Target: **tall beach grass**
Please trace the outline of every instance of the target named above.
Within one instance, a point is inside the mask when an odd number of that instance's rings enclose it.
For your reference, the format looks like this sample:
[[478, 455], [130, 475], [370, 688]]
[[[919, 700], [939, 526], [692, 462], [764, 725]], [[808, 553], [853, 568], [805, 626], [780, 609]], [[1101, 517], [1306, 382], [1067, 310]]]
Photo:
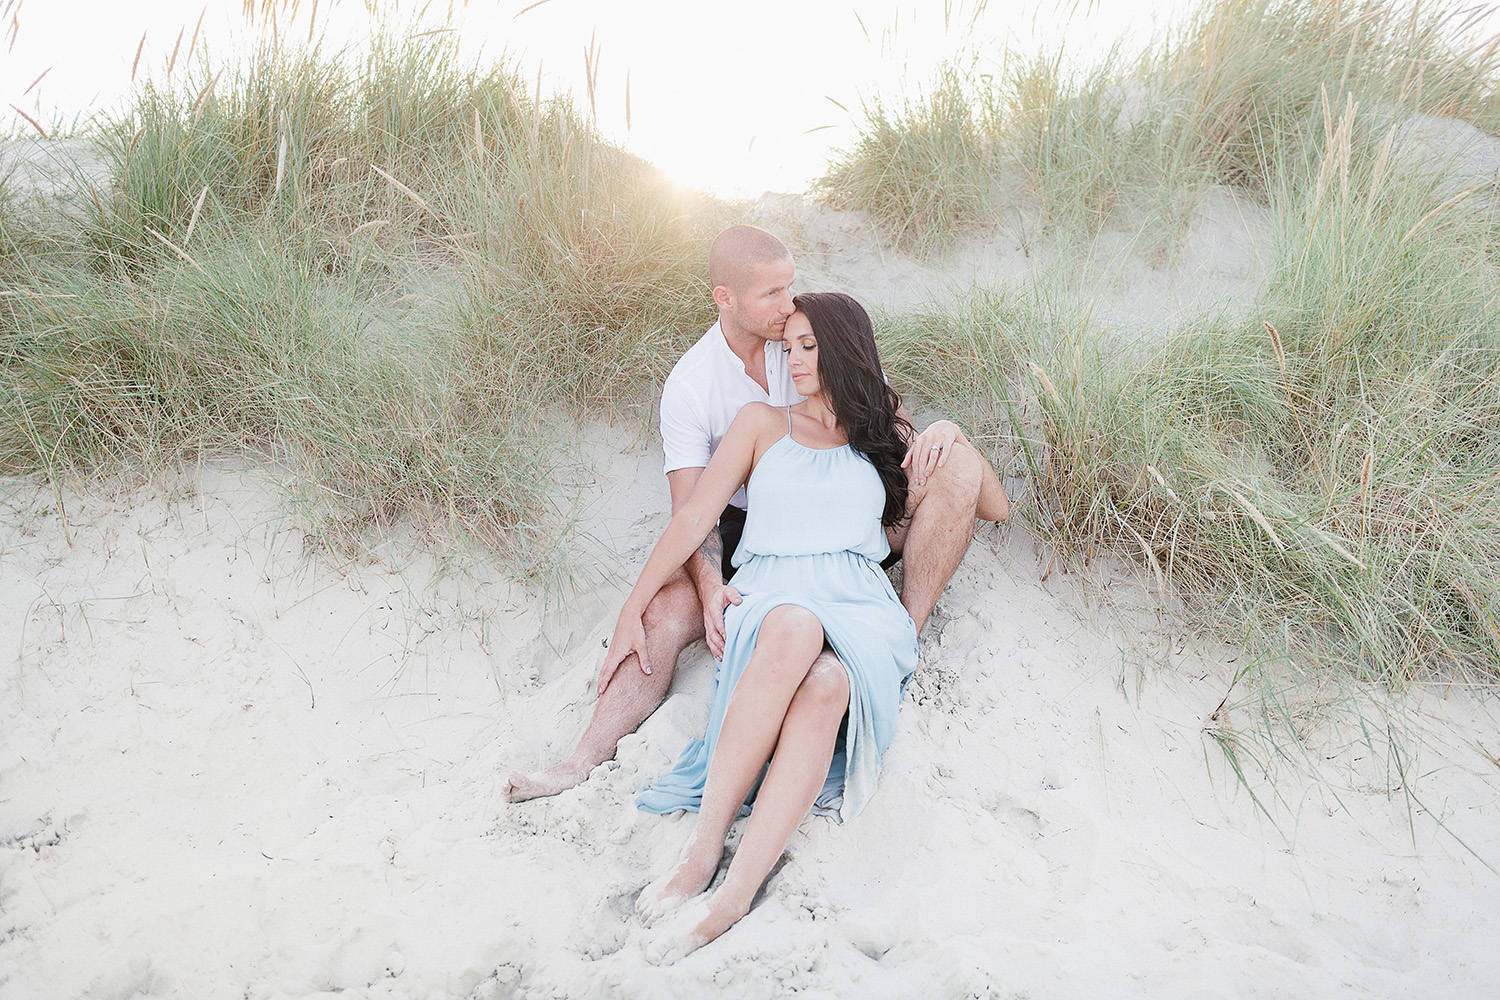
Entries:
[[293, 492], [311, 501], [319, 529], [349, 535], [404, 519], [542, 556], [567, 520], [552, 477], [569, 408], [642, 395], [681, 336], [707, 324], [706, 234], [717, 230], [720, 209], [709, 200], [677, 190], [650, 165], [604, 142], [571, 100], [530, 89], [509, 65], [467, 65], [448, 33], [384, 29], [364, 48], [336, 53], [292, 46], [276, 31], [242, 64], [216, 66], [202, 57], [176, 87], [145, 82], [131, 107], [91, 132], [110, 166], [111, 184], [94, 186], [66, 236], [67, 254], [9, 275], [0, 313], [0, 469], [58, 477], [100, 468], [166, 465], [198, 453], [251, 450], [290, 472]]
[[1306, 178], [1288, 178], [1274, 195], [1281, 224], [1273, 274], [1247, 319], [1204, 323], [1163, 340], [1145, 351], [1100, 340], [1071, 354], [1034, 344], [1018, 376], [1046, 417], [1041, 434], [1029, 447], [1043, 528], [1064, 552], [1104, 543], [1135, 554], [1156, 578], [1190, 596], [1201, 623], [1267, 651], [1289, 648], [1391, 686], [1436, 672], [1488, 679], [1500, 678], [1500, 503], [1495, 470], [1500, 468], [1500, 306], [1493, 219], [1487, 199], [1454, 197], [1431, 178], [1390, 158], [1392, 128], [1381, 114], [1364, 130], [1352, 108], [1333, 120]]
[[952, 62], [941, 69], [927, 93], [897, 103], [872, 97], [864, 106], [860, 133], [852, 147], [836, 158], [825, 175], [814, 184], [814, 191], [835, 207], [866, 211], [901, 249], [923, 254], [944, 247], [986, 213], [995, 181], [993, 131], [987, 102], [978, 99], [980, 83], [966, 67]]
[[1377, 0], [1324, 3], [1313, 0], [1207, 0], [1184, 24], [1170, 28], [1141, 52], [1114, 51], [1093, 65], [1077, 66], [1066, 51], [973, 53], [941, 70], [934, 84], [892, 112], [885, 101], [866, 102], [859, 136], [822, 178], [817, 189], [836, 206], [867, 211], [897, 245], [923, 252], [939, 251], [961, 233], [997, 226], [1018, 202], [1039, 213], [1048, 227], [1088, 235], [1110, 225], [1147, 229], [1162, 251], [1172, 251], [1205, 185], [1222, 182], [1264, 199], [1284, 183], [1286, 163], [1316, 155], [1328, 100], [1341, 109], [1350, 98], [1363, 113], [1396, 121], [1419, 113], [1462, 119], [1490, 132], [1500, 129], [1500, 106], [1495, 85], [1500, 46], [1471, 34], [1483, 11]]

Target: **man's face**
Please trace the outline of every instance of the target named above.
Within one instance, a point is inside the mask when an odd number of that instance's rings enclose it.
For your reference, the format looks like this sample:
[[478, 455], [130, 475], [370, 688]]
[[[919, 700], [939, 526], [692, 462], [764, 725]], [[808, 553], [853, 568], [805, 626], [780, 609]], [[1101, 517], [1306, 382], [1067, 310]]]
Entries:
[[794, 311], [790, 288], [795, 276], [794, 262], [789, 258], [758, 267], [752, 280], [742, 292], [731, 296], [730, 319], [741, 332], [771, 341], [782, 340], [787, 319]]

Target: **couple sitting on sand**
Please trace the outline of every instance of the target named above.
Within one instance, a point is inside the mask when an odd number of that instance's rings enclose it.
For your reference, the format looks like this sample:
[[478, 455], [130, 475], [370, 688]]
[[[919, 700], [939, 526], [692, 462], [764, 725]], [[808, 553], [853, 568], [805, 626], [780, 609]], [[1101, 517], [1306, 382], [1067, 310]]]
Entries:
[[[853, 298], [832, 292], [791, 296], [794, 263], [784, 244], [762, 229], [738, 225], [722, 233], [711, 247], [709, 271], [720, 320], [675, 366], [663, 389], [661, 423], [673, 516], [622, 608], [598, 682], [598, 704], [579, 745], [567, 760], [533, 775], [512, 774], [504, 793], [513, 801], [557, 793], [578, 783], [663, 701], [681, 651], [702, 636], [717, 659], [706, 737], [689, 743], [674, 768], [638, 796], [640, 808], [659, 813], [688, 808], [700, 816], [676, 866], [642, 892], [636, 909], [647, 924], [703, 892], [715, 876], [728, 830], [747, 802], [754, 802], [745, 833], [720, 888], [683, 910], [681, 932], [665, 936], [662, 958], [671, 960], [716, 938], [749, 910], [751, 900], [810, 809], [848, 820], [871, 796], [908, 676], [918, 667], [916, 636], [967, 548], [975, 517], [1003, 521], [1010, 508], [1003, 487], [983, 456], [951, 421], [938, 420], [918, 435], [882, 373], [869, 316]], [[880, 564], [894, 551], [905, 559], [900, 600]]]

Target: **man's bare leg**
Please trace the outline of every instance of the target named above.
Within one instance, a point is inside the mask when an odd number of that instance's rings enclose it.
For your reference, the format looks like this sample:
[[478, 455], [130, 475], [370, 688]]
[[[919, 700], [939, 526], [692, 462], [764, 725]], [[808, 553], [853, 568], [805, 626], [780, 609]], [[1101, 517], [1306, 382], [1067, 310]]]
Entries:
[[619, 739], [632, 732], [662, 703], [670, 686], [678, 658], [687, 645], [703, 637], [703, 614], [696, 590], [686, 574], [680, 571], [667, 582], [648, 606], [644, 620], [648, 653], [654, 673], [644, 675], [634, 655], [622, 662], [596, 705], [590, 720], [575, 749], [565, 760], [530, 775], [513, 770], [501, 792], [511, 802], [553, 795], [582, 783], [597, 765], [614, 757]]
[[[910, 501], [911, 515], [897, 539], [903, 562], [901, 598], [919, 635], [937, 600], [963, 558], [972, 535], [975, 516], [983, 498], [987, 514], [999, 513], [993, 491], [1000, 483], [986, 461], [971, 445], [954, 445], [945, 464], [930, 475], [923, 487], [912, 486]], [[986, 490], [990, 478], [994, 480], [993, 488]]]

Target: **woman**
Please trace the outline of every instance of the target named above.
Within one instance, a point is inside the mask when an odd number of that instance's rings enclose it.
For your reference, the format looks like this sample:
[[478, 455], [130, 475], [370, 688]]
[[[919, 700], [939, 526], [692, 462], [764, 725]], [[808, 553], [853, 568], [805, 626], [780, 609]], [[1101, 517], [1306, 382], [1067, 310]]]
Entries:
[[883, 379], [869, 318], [857, 302], [843, 294], [798, 295], [784, 335], [790, 374], [804, 401], [785, 410], [756, 403], [741, 409], [684, 508], [671, 520], [620, 613], [606, 666], [643, 651], [642, 613], [663, 582], [699, 545], [730, 498], [748, 479], [749, 513], [738, 553], [722, 663], [715, 675], [707, 737], [692, 742], [669, 774], [641, 793], [638, 803], [649, 811], [700, 810], [694, 830], [676, 867], [644, 890], [636, 907], [647, 924], [705, 889], [715, 874], [729, 827], [751, 795], [755, 806], [722, 886], [683, 913], [683, 932], [657, 956], [670, 961], [714, 939], [748, 911], [751, 901], [800, 822], [813, 806], [844, 820], [856, 814], [873, 791], [881, 755], [892, 739], [904, 681], [918, 665], [914, 626], [878, 563], [890, 551], [883, 528], [901, 520], [907, 504], [907, 477], [901, 465], [913, 428], [897, 414], [899, 400]]

